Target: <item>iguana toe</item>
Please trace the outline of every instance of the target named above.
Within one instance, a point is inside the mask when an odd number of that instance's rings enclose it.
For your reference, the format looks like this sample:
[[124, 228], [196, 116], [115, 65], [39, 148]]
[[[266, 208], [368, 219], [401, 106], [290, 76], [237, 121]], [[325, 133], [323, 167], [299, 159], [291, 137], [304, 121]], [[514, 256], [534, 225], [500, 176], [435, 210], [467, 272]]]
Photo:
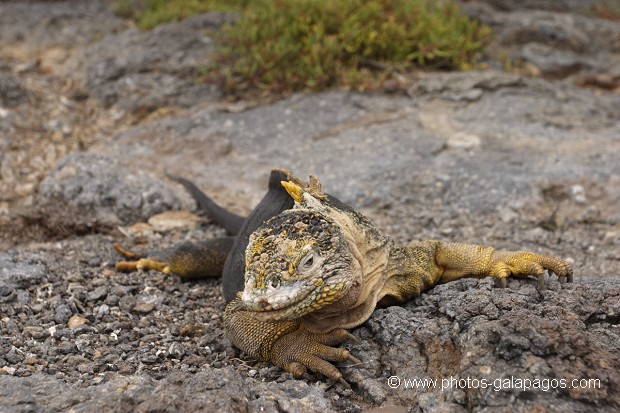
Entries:
[[344, 387], [349, 388], [351, 387], [349, 383], [341, 377], [339, 380], [338, 378], [338, 382], [344, 386]]
[[561, 259], [535, 253], [522, 251], [513, 252], [505, 251], [495, 251], [488, 266], [488, 270], [485, 275], [493, 276], [500, 279], [500, 286], [506, 287], [506, 280], [508, 276], [535, 276], [537, 279], [537, 289], [541, 290], [545, 288], [544, 279], [545, 269], [550, 275], [556, 274], [560, 283], [568, 282], [572, 282], [572, 268], [567, 262]]
[[170, 269], [168, 263], [158, 259], [146, 257], [143, 254], [128, 250], [118, 243], [113, 244], [114, 249], [127, 259], [133, 261], [120, 261], [115, 264], [115, 270], [122, 272], [132, 272], [140, 270], [153, 270], [166, 273], [170, 273]]
[[140, 270], [148, 271], [149, 270], [153, 270], [165, 273], [170, 273], [170, 269], [167, 263], [148, 258], [142, 258], [136, 261], [120, 261], [115, 264], [115, 270], [122, 272], [132, 272]]
[[361, 360], [350, 354], [348, 356], [348, 360], [352, 362], [357, 365], [362, 364], [364, 363]]
[[355, 336], [347, 331], [343, 329], [339, 331], [343, 331], [343, 334], [345, 338], [345, 339], [341, 341], [349, 341], [356, 344], [361, 343], [361, 340], [359, 339]]
[[143, 257], [139, 254], [133, 251], [128, 250], [121, 245], [120, 243], [116, 242], [113, 244], [113, 248], [118, 252], [125, 257], [125, 258], [134, 260], [138, 259]]
[[343, 381], [341, 372], [331, 362], [350, 361], [356, 364], [361, 364], [360, 360], [351, 355], [349, 351], [343, 348], [330, 347], [348, 339], [351, 335], [345, 330], [337, 330], [324, 334], [312, 333], [303, 328], [299, 329], [278, 339], [274, 344], [271, 350], [271, 361], [296, 377], [300, 377], [308, 370], [324, 375], [335, 381]]
[[292, 374], [295, 378], [299, 378], [303, 376], [303, 375], [307, 373], [307, 369], [306, 368], [303, 364], [296, 362], [292, 362], [283, 366], [283, 369], [288, 372]]

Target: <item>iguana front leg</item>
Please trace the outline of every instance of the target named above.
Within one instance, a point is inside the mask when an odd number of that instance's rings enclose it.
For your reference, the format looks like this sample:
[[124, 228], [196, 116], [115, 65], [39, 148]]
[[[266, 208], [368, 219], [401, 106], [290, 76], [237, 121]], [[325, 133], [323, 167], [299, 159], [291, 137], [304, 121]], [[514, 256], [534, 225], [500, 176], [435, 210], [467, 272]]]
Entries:
[[118, 243], [114, 244], [114, 248], [129, 261], [116, 262], [115, 268], [119, 271], [128, 272], [140, 270], [153, 270], [166, 273], [173, 273], [183, 278], [189, 279], [220, 276], [226, 259], [233, 245], [234, 237], [221, 237], [202, 241], [194, 243], [186, 242], [167, 250], [150, 253], [145, 256], [125, 249]]
[[443, 271], [439, 282], [448, 282], [460, 278], [468, 276], [484, 277], [488, 276], [500, 279], [502, 287], [506, 286], [507, 276], [525, 276], [532, 275], [538, 277], [538, 288], [545, 286], [543, 277], [546, 270], [557, 275], [561, 282], [572, 281], [573, 272], [571, 266], [565, 261], [559, 258], [548, 256], [527, 251], [504, 251], [493, 248], [473, 244], [451, 243], [438, 243], [435, 255], [435, 262]]
[[573, 271], [570, 265], [562, 259], [526, 251], [504, 251], [481, 245], [430, 240], [421, 242], [409, 247], [397, 248], [392, 251], [390, 259], [390, 269], [391, 275], [384, 288], [385, 302], [389, 302], [391, 298], [402, 303], [439, 283], [444, 283], [466, 277], [494, 277], [500, 280], [501, 286], [505, 287], [508, 276], [537, 276], [539, 289], [544, 286], [543, 276], [546, 270], [557, 275], [561, 282], [572, 281]]
[[348, 360], [354, 363], [362, 363], [345, 349], [332, 347], [348, 340], [358, 340], [345, 329], [336, 329], [328, 333], [319, 334], [310, 332], [295, 321], [264, 322], [256, 319], [251, 311], [243, 310], [240, 305], [240, 294], [227, 305], [224, 314], [225, 329], [228, 337], [234, 345], [252, 357], [265, 361], [269, 361], [298, 378], [310, 370], [324, 375], [347, 386], [340, 372], [331, 362], [335, 362]]

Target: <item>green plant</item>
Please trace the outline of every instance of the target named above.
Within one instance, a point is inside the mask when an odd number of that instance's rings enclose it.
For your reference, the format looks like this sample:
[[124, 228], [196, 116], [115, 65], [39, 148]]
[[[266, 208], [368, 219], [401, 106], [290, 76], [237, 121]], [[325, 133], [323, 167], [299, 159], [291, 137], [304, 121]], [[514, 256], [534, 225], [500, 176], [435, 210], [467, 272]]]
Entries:
[[222, 42], [225, 46], [218, 53], [217, 68], [229, 89], [241, 89], [255, 87], [272, 91], [287, 91], [305, 89], [315, 90], [337, 84], [363, 88], [377, 80], [375, 67], [392, 67], [403, 71], [416, 66], [432, 66], [438, 68], [470, 69], [489, 36], [489, 29], [461, 14], [457, 6], [452, 1], [405, 0], [256, 0], [242, 14], [237, 22], [224, 28]]
[[238, 93], [256, 89], [271, 92], [287, 92], [297, 90], [316, 90], [335, 85], [346, 86], [361, 89], [377, 86], [394, 72], [404, 72], [418, 66], [463, 70], [471, 68], [490, 37], [490, 29], [463, 15], [452, 0], [193, 0], [115, 0], [117, 13], [135, 19], [141, 28], [150, 28], [157, 24], [178, 19], [207, 10], [224, 10], [240, 12], [236, 23], [225, 26], [221, 32], [217, 33], [219, 46], [211, 59], [213, 63], [207, 70], [206, 80], [220, 82], [228, 92]]
[[251, 1], [247, 0], [138, 0], [114, 0], [114, 10], [118, 15], [135, 20], [140, 28], [146, 30], [151, 29], [163, 23], [175, 21], [197, 14], [213, 10], [228, 11], [236, 11], [244, 8]]

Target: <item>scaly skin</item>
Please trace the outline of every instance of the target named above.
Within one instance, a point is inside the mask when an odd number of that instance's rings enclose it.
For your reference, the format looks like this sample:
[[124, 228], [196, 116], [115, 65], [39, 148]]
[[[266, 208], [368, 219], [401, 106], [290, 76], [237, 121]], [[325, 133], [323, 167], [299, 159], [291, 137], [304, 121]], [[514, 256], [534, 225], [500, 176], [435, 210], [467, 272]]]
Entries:
[[195, 244], [189, 243], [184, 243], [169, 251], [163, 251], [159, 253], [151, 253], [149, 257], [144, 257], [134, 252], [127, 250], [117, 243], [113, 247], [122, 255], [131, 261], [121, 261], [116, 263], [115, 268], [122, 272], [130, 272], [140, 270], [153, 270], [169, 274], [174, 273], [188, 279], [211, 277], [219, 277], [225, 261], [234, 241], [232, 237], [219, 238], [206, 240]]
[[224, 317], [226, 332], [232, 342], [250, 356], [271, 362], [298, 377], [310, 370], [344, 383], [341, 373], [331, 362], [350, 360], [355, 363], [359, 362], [344, 349], [332, 347], [352, 337], [347, 330], [366, 322], [379, 302], [401, 303], [439, 283], [449, 282], [464, 277], [496, 277], [504, 284], [508, 276], [537, 276], [541, 287], [545, 270], [557, 274], [561, 281], [572, 280], [572, 268], [564, 260], [524, 251], [498, 251], [491, 247], [429, 240], [407, 247], [397, 247], [364, 216], [355, 211], [331, 204], [321, 191], [319, 181], [312, 177], [308, 186], [295, 179], [282, 183], [295, 202], [294, 208], [268, 220], [251, 237], [246, 253], [245, 289], [226, 307]]
[[[208, 240], [197, 245], [183, 244], [161, 259], [154, 256], [143, 258], [117, 245], [117, 250], [127, 258], [138, 261], [121, 261], [116, 268], [123, 271], [150, 269], [176, 274], [185, 278], [219, 275], [224, 268], [224, 293], [228, 292], [232, 300], [225, 309], [224, 320], [227, 335], [236, 346], [252, 357], [271, 362], [298, 377], [311, 370], [346, 384], [340, 372], [332, 363], [340, 361], [360, 362], [345, 349], [333, 347], [354, 338], [347, 330], [366, 322], [378, 304], [402, 303], [437, 284], [452, 281], [464, 277], [496, 277], [505, 287], [507, 277], [535, 275], [542, 289], [544, 270], [557, 274], [561, 282], [572, 281], [572, 268], [561, 259], [523, 251], [500, 251], [485, 246], [429, 240], [406, 247], [398, 247], [367, 218], [323, 193], [319, 181], [312, 176], [308, 185], [283, 170], [273, 170], [267, 195], [242, 226], [241, 219], [217, 207], [211, 215], [218, 223], [223, 220], [222, 225], [234, 234], [242, 227], [235, 241], [231, 238]], [[232, 266], [227, 273], [224, 263], [243, 251], [232, 243], [244, 242], [249, 236], [249, 243], [245, 252], [245, 289], [233, 298], [242, 274]], [[208, 206], [214, 203], [187, 180], [175, 178], [188, 188], [199, 202]], [[294, 201], [294, 207], [289, 210], [290, 200], [289, 195]], [[288, 196], [277, 183], [284, 178], [282, 184]]]

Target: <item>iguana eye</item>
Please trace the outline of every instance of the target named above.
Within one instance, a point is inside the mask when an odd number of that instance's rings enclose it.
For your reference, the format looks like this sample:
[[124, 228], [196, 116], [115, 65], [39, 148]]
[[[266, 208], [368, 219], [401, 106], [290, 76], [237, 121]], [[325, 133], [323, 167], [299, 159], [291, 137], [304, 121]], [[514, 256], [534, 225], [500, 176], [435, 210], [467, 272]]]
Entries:
[[308, 256], [307, 260], [305, 260], [303, 264], [305, 268], [306, 267], [311, 267], [313, 263], [314, 259], [313, 254], [312, 254]]
[[313, 265], [315, 261], [315, 251], [311, 251], [303, 257], [300, 261], [298, 265], [298, 270], [301, 272], [309, 270]]
[[280, 278], [276, 277], [273, 277], [270, 283], [271, 287], [276, 288], [278, 288], [280, 285]]

